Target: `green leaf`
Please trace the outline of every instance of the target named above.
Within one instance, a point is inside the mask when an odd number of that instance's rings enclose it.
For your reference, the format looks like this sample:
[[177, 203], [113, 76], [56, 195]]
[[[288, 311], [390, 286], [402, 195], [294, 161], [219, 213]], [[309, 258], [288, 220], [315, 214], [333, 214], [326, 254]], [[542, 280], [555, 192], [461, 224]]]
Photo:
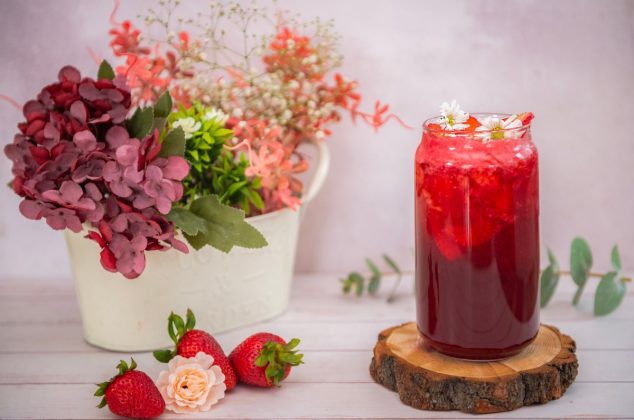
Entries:
[[177, 332], [180, 337], [185, 333], [185, 324], [181, 316], [177, 315], [174, 315], [173, 318], [172, 317]]
[[115, 73], [111, 65], [105, 60], [103, 60], [100, 65], [98, 70], [97, 77], [98, 80], [102, 79], [113, 80], [115, 77]]
[[206, 232], [206, 221], [192, 212], [188, 209], [180, 207], [172, 207], [171, 211], [166, 215], [167, 219], [175, 223], [176, 226], [185, 233], [189, 235], [196, 235], [200, 232]]
[[400, 268], [393, 259], [388, 256], [389, 255], [384, 254], [383, 257], [383, 258], [388, 265], [394, 270], [396, 274], [401, 275], [402, 273]]
[[191, 330], [195, 327], [196, 323], [196, 319], [194, 314], [192, 310], [188, 308], [187, 310], [186, 317], [186, 331], [190, 331]]
[[615, 271], [611, 271], [604, 275], [599, 283], [596, 290], [594, 304], [594, 314], [598, 316], [606, 315], [614, 311], [621, 303], [625, 295], [625, 283], [621, 280], [617, 280], [618, 273]]
[[374, 262], [372, 261], [368, 258], [366, 258], [366, 263], [372, 274], [380, 277], [381, 275], [380, 271]]
[[380, 271], [374, 262], [367, 258], [366, 259], [366, 263], [370, 270], [372, 274], [368, 286], [368, 293], [373, 294], [377, 292], [380, 285], [381, 277], [381, 273]]
[[540, 284], [540, 307], [544, 307], [548, 304], [555, 292], [559, 279], [559, 267], [554, 255], [549, 248], [548, 252], [549, 266], [541, 273]]
[[126, 123], [126, 125], [129, 135], [134, 138], [141, 139], [145, 138], [150, 132], [154, 124], [154, 113], [152, 107], [148, 107], [146, 108], [137, 108], [133, 115]]
[[154, 110], [154, 116], [160, 118], [167, 118], [172, 111], [173, 105], [172, 99], [170, 93], [167, 91], [160, 96], [155, 105]]
[[255, 365], [258, 367], [262, 367], [266, 366], [269, 362], [268, 361], [268, 356], [263, 354], [257, 357], [255, 361]]
[[392, 258], [385, 254], [384, 253], [383, 258], [388, 265], [392, 268], [397, 276], [397, 278], [391, 291], [389, 297], [388, 295], [387, 302], [389, 303], [393, 302], [396, 298], [396, 293], [401, 282], [402, 278], [402, 272], [400, 268]]
[[618, 248], [619, 247], [615, 244], [612, 249], [611, 254], [611, 262], [613, 267], [615, 271], [620, 272], [622, 267], [621, 262], [620, 254]]
[[349, 278], [351, 282], [355, 287], [355, 292], [357, 296], [361, 296], [363, 294], [364, 286], [364, 281], [365, 281], [363, 277], [360, 273], [356, 272], [352, 272], [349, 276]]
[[555, 292], [558, 282], [559, 278], [555, 273], [551, 265], [542, 271], [540, 279], [540, 307], [544, 307], [548, 304]]
[[571, 255], [570, 259], [571, 275], [578, 288], [573, 299], [573, 304], [577, 304], [579, 301], [587, 280], [593, 262], [592, 257], [592, 253], [588, 244], [583, 238], [577, 237], [571, 242]]
[[351, 290], [352, 285], [352, 281], [348, 278], [344, 279], [340, 279], [340, 280], [342, 283], [342, 292], [345, 294], [349, 294], [349, 293]]
[[173, 357], [173, 353], [172, 350], [166, 349], [164, 350], [157, 350], [153, 352], [153, 354], [156, 360], [162, 363], [166, 363], [170, 361]]
[[205, 231], [200, 231], [195, 235], [190, 235], [185, 232], [185, 236], [188, 241], [195, 249], [199, 249], [206, 245], [210, 245], [224, 252], [228, 252], [235, 246], [247, 248], [262, 248], [268, 244], [263, 235], [254, 227], [246, 222], [244, 211], [222, 204], [216, 195], [209, 195], [197, 199], [190, 205], [190, 211], [205, 221]]
[[381, 280], [381, 277], [374, 274], [370, 278], [368, 286], [368, 293], [372, 294], [376, 294], [379, 288]]
[[183, 130], [179, 126], [177, 128], [168, 133], [161, 143], [161, 149], [158, 155], [164, 157], [175, 156], [181, 156], [181, 157], [185, 155], [185, 146], [186, 142]]

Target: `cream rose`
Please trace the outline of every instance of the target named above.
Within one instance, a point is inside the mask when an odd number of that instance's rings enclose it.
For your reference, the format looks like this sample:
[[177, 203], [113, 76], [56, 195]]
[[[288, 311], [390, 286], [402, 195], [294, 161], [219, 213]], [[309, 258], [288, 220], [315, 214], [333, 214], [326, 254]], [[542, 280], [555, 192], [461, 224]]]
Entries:
[[207, 411], [225, 395], [226, 386], [224, 382], [225, 377], [220, 368], [214, 364], [214, 357], [199, 351], [194, 358], [186, 358], [176, 355], [168, 364], [168, 369], [160, 373], [156, 384], [165, 401], [165, 408], [176, 413], [189, 413], [203, 411]]

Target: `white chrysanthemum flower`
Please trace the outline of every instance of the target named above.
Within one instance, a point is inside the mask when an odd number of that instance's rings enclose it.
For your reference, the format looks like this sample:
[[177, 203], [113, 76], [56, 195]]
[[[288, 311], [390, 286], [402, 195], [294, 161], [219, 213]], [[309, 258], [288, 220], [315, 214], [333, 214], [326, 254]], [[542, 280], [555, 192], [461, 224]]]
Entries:
[[180, 127], [183, 131], [185, 135], [185, 139], [189, 139], [192, 138], [193, 134], [198, 131], [201, 127], [201, 123], [193, 118], [191, 117], [186, 117], [175, 121], [172, 125], [174, 129], [175, 128]]
[[512, 130], [522, 126], [522, 122], [517, 117], [517, 115], [512, 115], [505, 119], [499, 118], [501, 117], [491, 116], [487, 117], [479, 121], [481, 125], [476, 128], [476, 135], [486, 141], [507, 138], [517, 138], [521, 133], [517, 130]]
[[212, 108], [204, 115], [203, 119], [207, 121], [210, 120], [214, 120], [219, 123], [219, 124], [224, 125], [228, 118], [229, 118], [227, 114], [226, 114], [222, 111], [216, 108]]
[[463, 111], [455, 99], [450, 102], [452, 103], [443, 102], [440, 107], [441, 120], [440, 125], [446, 130], [462, 130], [468, 128], [468, 124], [464, 124], [469, 119], [469, 114]]

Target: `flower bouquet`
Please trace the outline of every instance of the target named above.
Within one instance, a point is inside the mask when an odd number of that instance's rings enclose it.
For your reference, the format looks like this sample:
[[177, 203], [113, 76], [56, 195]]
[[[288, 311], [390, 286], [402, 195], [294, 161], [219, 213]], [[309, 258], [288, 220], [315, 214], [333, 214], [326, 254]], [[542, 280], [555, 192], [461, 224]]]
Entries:
[[[27, 219], [43, 219], [55, 230], [66, 230], [86, 339], [93, 344], [116, 350], [141, 350], [166, 345], [160, 326], [167, 311], [195, 308], [204, 327], [214, 332], [270, 317], [283, 311], [288, 303], [300, 209], [316, 193], [327, 171], [328, 154], [322, 140], [331, 134], [328, 128], [345, 112], [377, 128], [396, 116], [388, 114], [388, 107], [377, 102], [373, 113], [361, 112], [357, 84], [331, 72], [341, 63], [331, 25], [317, 20], [306, 24], [277, 13], [274, 23], [265, 9], [233, 3], [225, 5], [212, 2], [206, 13], [194, 18], [177, 18], [178, 1], [161, 1], [159, 10], [150, 9], [145, 19], [147, 35], [129, 21], [117, 22], [113, 11], [110, 45], [119, 65], [101, 61], [96, 79], [84, 77], [70, 65], [59, 70], [58, 81], [43, 88], [36, 98], [23, 104], [24, 121], [5, 153], [12, 161], [14, 177], [10, 185], [22, 199], [19, 209]], [[321, 155], [311, 188], [307, 190], [298, 176], [310, 167], [301, 145], [316, 145]], [[259, 36], [251, 32], [250, 25], [269, 22], [275, 31]], [[227, 40], [228, 34], [240, 34], [240, 51]], [[119, 273], [134, 282], [123, 282], [110, 273]], [[187, 32], [175, 27], [175, 23], [194, 30]], [[154, 34], [159, 27], [164, 36]]]

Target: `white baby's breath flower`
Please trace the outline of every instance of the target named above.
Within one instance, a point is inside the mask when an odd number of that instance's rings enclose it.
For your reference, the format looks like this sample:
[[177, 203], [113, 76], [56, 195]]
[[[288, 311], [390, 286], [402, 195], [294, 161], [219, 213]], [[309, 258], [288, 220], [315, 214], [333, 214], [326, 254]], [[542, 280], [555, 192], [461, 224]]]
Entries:
[[469, 114], [463, 111], [455, 99], [450, 102], [452, 103], [443, 102], [440, 107], [441, 120], [440, 125], [446, 130], [462, 130], [468, 128], [468, 124], [464, 124], [469, 119]]
[[505, 138], [516, 138], [521, 134], [519, 130], [512, 130], [522, 126], [522, 123], [515, 114], [505, 119], [495, 116], [490, 116], [479, 121], [481, 125], [476, 128], [476, 135], [485, 141], [494, 140]]
[[234, 108], [232, 112], [232, 115], [237, 118], [241, 118], [243, 116], [243, 112], [241, 108]]
[[193, 134], [198, 131], [201, 127], [201, 123], [198, 121], [191, 117], [186, 117], [175, 121], [172, 125], [173, 129], [179, 127], [183, 130], [186, 140], [192, 138]]

